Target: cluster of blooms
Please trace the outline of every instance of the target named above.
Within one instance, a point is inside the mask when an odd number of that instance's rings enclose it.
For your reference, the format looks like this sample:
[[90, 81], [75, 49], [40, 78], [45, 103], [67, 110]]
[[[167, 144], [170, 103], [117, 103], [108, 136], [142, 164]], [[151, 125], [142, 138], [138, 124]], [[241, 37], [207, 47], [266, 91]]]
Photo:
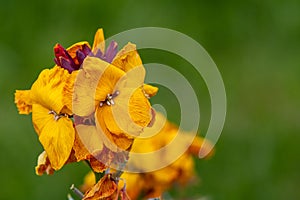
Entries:
[[[149, 140], [137, 139], [147, 128], [153, 126], [160, 121], [161, 115], [155, 113], [149, 102], [149, 98], [157, 94], [158, 88], [144, 83], [145, 71], [140, 57], [134, 44], [129, 43], [118, 52], [118, 45], [114, 41], [109, 44], [106, 50], [103, 30], [99, 29], [96, 33], [92, 47], [86, 42], [79, 42], [66, 49], [57, 43], [54, 48], [56, 66], [50, 69], [44, 69], [40, 74], [29, 90], [17, 90], [15, 94], [15, 102], [20, 114], [32, 114], [33, 125], [44, 150], [39, 156], [36, 168], [36, 175], [51, 174], [60, 169], [67, 163], [86, 161], [91, 168], [94, 174], [100, 173], [104, 175], [98, 180], [87, 181], [82, 189], [86, 193], [80, 197], [85, 200], [104, 199], [136, 199], [142, 192], [146, 197], [160, 196], [162, 192], [169, 188], [175, 180], [184, 183], [193, 176], [193, 162], [191, 155], [200, 149], [202, 142], [202, 138], [197, 138], [182, 157], [171, 165], [163, 169], [150, 173], [136, 174], [120, 173], [128, 161], [130, 151], [137, 152], [161, 147], [170, 141], [178, 131], [177, 127], [167, 122], [158, 135], [150, 138]], [[117, 169], [115, 173], [111, 173], [107, 170], [113, 167]], [[120, 187], [119, 181], [124, 179], [124, 185]], [[136, 180], [143, 181], [140, 185]]]
[[[156, 160], [143, 160], [143, 162], [134, 162], [134, 166], [137, 171], [144, 172], [142, 173], [135, 173], [125, 172], [121, 175], [121, 179], [126, 183], [126, 191], [131, 200], [140, 199], [153, 199], [157, 197], [161, 197], [165, 191], [167, 191], [173, 186], [183, 186], [191, 182], [196, 180], [194, 168], [194, 161], [193, 157], [198, 155], [201, 145], [203, 153], [209, 158], [214, 152], [209, 150], [212, 148], [209, 146], [202, 146], [203, 144], [210, 145], [209, 143], [204, 143], [204, 139], [200, 137], [193, 138], [192, 134], [179, 130], [177, 126], [167, 121], [163, 115], [157, 112], [156, 117], [156, 123], [142, 134], [141, 137], [135, 139], [131, 151], [137, 153], [149, 153], [158, 150], [167, 145], [178, 135], [178, 131], [182, 134], [181, 141], [181, 146], [188, 148], [176, 161], [169, 165], [158, 170], [146, 172], [148, 167], [161, 165], [175, 152], [180, 150], [172, 148], [160, 152]], [[81, 187], [82, 191], [85, 191], [96, 183], [96, 179], [95, 174], [91, 171], [85, 176], [84, 183]], [[157, 134], [151, 137], [143, 137], [150, 133], [156, 132]], [[112, 196], [116, 194], [118, 190], [110, 190]], [[189, 140], [193, 140], [192, 144], [190, 144]]]

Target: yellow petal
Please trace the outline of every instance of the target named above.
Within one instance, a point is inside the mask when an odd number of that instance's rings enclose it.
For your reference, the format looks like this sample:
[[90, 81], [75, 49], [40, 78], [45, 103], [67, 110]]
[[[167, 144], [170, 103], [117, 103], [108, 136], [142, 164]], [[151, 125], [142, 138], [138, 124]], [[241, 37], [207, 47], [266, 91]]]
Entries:
[[129, 43], [120, 51], [119, 51], [112, 63], [115, 66], [126, 72], [130, 70], [135, 67], [142, 66], [142, 62], [140, 57], [137, 51], [136, 50], [136, 45], [131, 43]]
[[92, 47], [92, 49], [94, 54], [98, 52], [97, 51], [99, 48], [103, 54], [105, 50], [105, 42], [104, 38], [103, 29], [98, 29], [94, 37], [93, 49]]
[[151, 108], [150, 104], [147, 98], [146, 99], [141, 89], [137, 89], [133, 94], [129, 102], [129, 109], [130, 115], [133, 121], [137, 124], [143, 127], [146, 127], [149, 123], [151, 119], [151, 112], [150, 108]]
[[104, 101], [108, 94], [112, 94], [114, 92], [115, 86], [118, 81], [124, 74], [121, 70], [98, 58], [94, 57], [88, 57], [84, 60], [82, 69], [78, 72], [77, 78], [74, 84], [73, 105], [73, 109], [76, 114], [80, 116], [87, 116], [91, 114], [91, 113], [95, 111], [95, 107], [99, 105], [100, 101]]
[[38, 132], [37, 133], [39, 137], [41, 133], [45, 126], [49, 124], [54, 120], [54, 116], [51, 114], [49, 114], [49, 112], [50, 110], [38, 104], [33, 104], [32, 107], [33, 112], [32, 113], [32, 122], [36, 132]]
[[105, 125], [109, 131], [111, 141], [121, 149], [124, 150], [126, 150], [131, 147], [131, 146], [133, 142], [133, 137], [127, 134], [125, 134], [126, 132], [119, 128], [112, 114], [111, 107], [112, 106], [105, 106], [102, 108], [98, 108], [102, 110], [102, 112], [101, 117], [104, 119]]
[[148, 84], [144, 84], [143, 87], [144, 92], [146, 96], [150, 98], [151, 97], [155, 96], [158, 91], [158, 88], [154, 86]]
[[124, 88], [121, 90], [120, 88], [120, 93], [115, 99], [115, 105], [109, 106], [108, 108], [104, 108], [106, 112], [104, 116], [105, 123], [110, 132], [117, 134], [124, 133], [131, 137], [137, 137], [149, 123], [152, 117], [150, 104], [148, 100], [144, 95], [141, 89], [133, 90], [130, 88]]
[[70, 76], [67, 70], [64, 69], [57, 66], [53, 67], [55, 68], [50, 69], [46, 69], [41, 72], [38, 78], [34, 83], [31, 88], [31, 98], [33, 102], [44, 106], [44, 107], [54, 111], [59, 114], [64, 106], [63, 99], [64, 98], [63, 93], [65, 83], [68, 77]]
[[14, 101], [18, 109], [20, 115], [21, 114], [29, 114], [32, 110], [32, 101], [30, 95], [31, 90], [16, 90], [15, 95], [15, 101]]
[[56, 121], [53, 115], [49, 114], [49, 110], [46, 109], [42, 106], [34, 103], [33, 108], [33, 112], [32, 117], [35, 127], [38, 132], [40, 141], [48, 155], [52, 168], [56, 170], [60, 169], [65, 163], [68, 159], [72, 149], [74, 142], [75, 137], [75, 133], [72, 121], [66, 117], [62, 117]]
[[95, 119], [97, 131], [102, 134], [103, 134], [103, 142], [106, 147], [110, 150], [116, 152], [118, 149], [117, 145], [114, 143], [114, 139], [111, 134], [111, 133], [107, 128], [105, 122], [105, 116], [103, 112], [106, 110], [99, 107], [98, 107], [95, 114]]

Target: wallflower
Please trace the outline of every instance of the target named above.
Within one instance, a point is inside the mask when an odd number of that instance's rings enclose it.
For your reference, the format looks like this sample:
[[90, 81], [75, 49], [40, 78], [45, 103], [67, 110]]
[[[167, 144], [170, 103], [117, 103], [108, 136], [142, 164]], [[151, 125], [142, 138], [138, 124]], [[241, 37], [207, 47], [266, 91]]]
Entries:
[[[72, 109], [75, 115], [75, 124], [81, 141], [93, 157], [99, 158], [107, 165], [114, 163], [125, 162], [127, 158], [125, 151], [129, 150], [135, 137], [139, 135], [145, 127], [150, 124], [152, 117], [152, 112], [150, 104], [143, 88], [145, 72], [140, 58], [134, 45], [130, 43], [123, 48], [118, 54], [116, 50], [117, 44], [112, 42], [105, 53], [95, 43], [99, 42], [102, 44], [101, 40], [96, 37], [104, 38], [97, 31], [95, 38], [91, 56], [87, 56], [84, 60], [80, 69], [79, 69], [74, 81], [69, 84], [66, 91], [73, 94]], [[78, 152], [82, 148], [75, 148], [75, 154], [79, 154], [83, 157], [91, 156], [86, 152]], [[156, 91], [153, 86], [148, 86], [151, 90], [153, 96]], [[89, 141], [98, 141], [97, 144], [93, 143]], [[109, 158], [109, 154], [114, 154]]]
[[[68, 162], [87, 160], [95, 172], [102, 172], [112, 163], [122, 163], [128, 159], [128, 152], [134, 139], [151, 121], [153, 113], [148, 98], [146, 90], [153, 95], [157, 92], [157, 88], [143, 84], [145, 72], [134, 44], [129, 43], [118, 54], [116, 42], [111, 42], [105, 51], [105, 44], [103, 30], [99, 28], [95, 35], [92, 49], [88, 42], [78, 42], [65, 50], [59, 43], [54, 46], [55, 61], [56, 65], [51, 69], [46, 69], [42, 71], [30, 90], [17, 90], [15, 94], [15, 102], [20, 114], [28, 114], [32, 112], [32, 122], [46, 153], [39, 160], [36, 173], [40, 175], [48, 171], [43, 170], [45, 165], [55, 170], [59, 169]], [[94, 97], [91, 89], [93, 84], [96, 92]], [[84, 113], [77, 109], [83, 107]], [[89, 74], [95, 78], [90, 80]], [[81, 95], [88, 94], [81, 99]], [[113, 112], [117, 109], [117, 114]], [[75, 105], [79, 102], [80, 106]]]

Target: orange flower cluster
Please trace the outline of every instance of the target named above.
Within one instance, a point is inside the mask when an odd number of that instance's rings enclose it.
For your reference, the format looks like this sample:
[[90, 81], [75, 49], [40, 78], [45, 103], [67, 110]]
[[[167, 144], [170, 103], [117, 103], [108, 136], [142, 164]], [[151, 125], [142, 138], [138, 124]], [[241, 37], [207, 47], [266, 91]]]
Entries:
[[153, 111], [148, 99], [157, 92], [157, 88], [144, 84], [145, 71], [140, 57], [134, 44], [129, 43], [118, 53], [116, 42], [111, 42], [105, 51], [105, 42], [102, 28], [96, 32], [92, 49], [88, 42], [79, 42], [66, 49], [57, 43], [54, 48], [56, 66], [50, 69], [44, 69], [40, 74], [29, 90], [17, 90], [15, 94], [15, 102], [20, 114], [32, 114], [32, 120], [34, 128], [45, 151], [39, 157], [36, 172], [39, 176], [45, 173], [50, 174], [62, 168], [68, 162], [88, 161], [95, 172], [102, 172], [111, 165], [124, 163], [128, 158], [128, 152], [132, 145], [134, 138], [140, 134], [144, 128], [148, 126], [152, 120]]
[[[204, 146], [203, 139], [182, 131], [176, 126], [167, 121], [165, 117], [153, 110], [148, 99], [157, 94], [158, 88], [144, 83], [145, 71], [140, 57], [134, 44], [128, 43], [119, 52], [117, 43], [113, 41], [105, 49], [103, 30], [99, 29], [96, 33], [92, 47], [88, 42], [79, 42], [66, 49], [57, 43], [54, 48], [56, 66], [52, 68], [43, 70], [29, 90], [15, 90], [15, 102], [20, 114], [32, 114], [32, 123], [44, 150], [38, 157], [38, 163], [35, 169], [37, 175], [52, 174], [68, 163], [83, 161], [87, 162], [92, 170], [93, 174], [87, 175], [83, 189], [85, 195], [79, 194], [83, 200], [113, 199], [137, 199], [142, 193], [146, 198], [158, 197], [175, 183], [185, 184], [194, 176], [192, 155], [196, 155], [200, 150], [211, 149]], [[146, 154], [150, 155], [154, 152], [158, 152], [155, 159], [149, 159], [149, 157], [135, 158], [133, 154]], [[129, 167], [140, 173], [121, 173]], [[96, 182], [95, 175], [100, 173], [104, 176]], [[178, 141], [169, 148], [163, 148], [174, 141]], [[116, 173], [109, 173], [108, 169], [114, 169]], [[180, 132], [180, 140], [174, 140]]]
[[[124, 180], [128, 195], [132, 200], [140, 198], [144, 199], [161, 197], [165, 191], [169, 190], [173, 186], [178, 185], [183, 186], [195, 179], [194, 162], [193, 157], [198, 155], [201, 147], [203, 152], [204, 151], [208, 159], [214, 152], [207, 152], [212, 148], [208, 142], [204, 143], [204, 139], [197, 136], [195, 137], [191, 134], [178, 129], [178, 127], [166, 120], [162, 114], [158, 113], [156, 115], [156, 121], [154, 125], [143, 133], [141, 136], [146, 136], [150, 133], [156, 132], [157, 134], [153, 136], [145, 138], [136, 138], [131, 150], [131, 153], [150, 153], [160, 149], [172, 142], [179, 132], [182, 134], [181, 139], [181, 146], [187, 147], [186, 151], [174, 162], [166, 166], [162, 165], [161, 169], [145, 172], [149, 166], [155, 166], [160, 165], [178, 150], [174, 149], [166, 149], [165, 151], [161, 151], [157, 159], [153, 160], [133, 161], [135, 169], [144, 173], [136, 173], [124, 172], [121, 177], [121, 180]], [[85, 191], [89, 188], [94, 185], [96, 181], [94, 173], [88, 173], [85, 178], [82, 190]], [[133, 159], [129, 156], [129, 162]], [[115, 193], [117, 193], [117, 189], [115, 189]], [[206, 147], [201, 145], [206, 144]]]

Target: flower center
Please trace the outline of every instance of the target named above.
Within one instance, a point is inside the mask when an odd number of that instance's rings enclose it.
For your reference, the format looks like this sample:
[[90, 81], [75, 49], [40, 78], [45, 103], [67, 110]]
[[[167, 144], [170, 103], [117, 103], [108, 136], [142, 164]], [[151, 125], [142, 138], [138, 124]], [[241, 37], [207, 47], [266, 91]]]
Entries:
[[54, 111], [53, 110], [49, 111], [49, 114], [53, 114], [54, 116], [54, 120], [56, 121], [60, 119], [62, 117], [66, 117], [69, 115], [65, 114], [58, 114]]
[[115, 103], [113, 99], [119, 95], [120, 93], [118, 90], [116, 91], [112, 94], [107, 94], [107, 96], [105, 100], [100, 102], [100, 106], [101, 108], [104, 104], [105, 103], [110, 106], [110, 105], [114, 105]]

